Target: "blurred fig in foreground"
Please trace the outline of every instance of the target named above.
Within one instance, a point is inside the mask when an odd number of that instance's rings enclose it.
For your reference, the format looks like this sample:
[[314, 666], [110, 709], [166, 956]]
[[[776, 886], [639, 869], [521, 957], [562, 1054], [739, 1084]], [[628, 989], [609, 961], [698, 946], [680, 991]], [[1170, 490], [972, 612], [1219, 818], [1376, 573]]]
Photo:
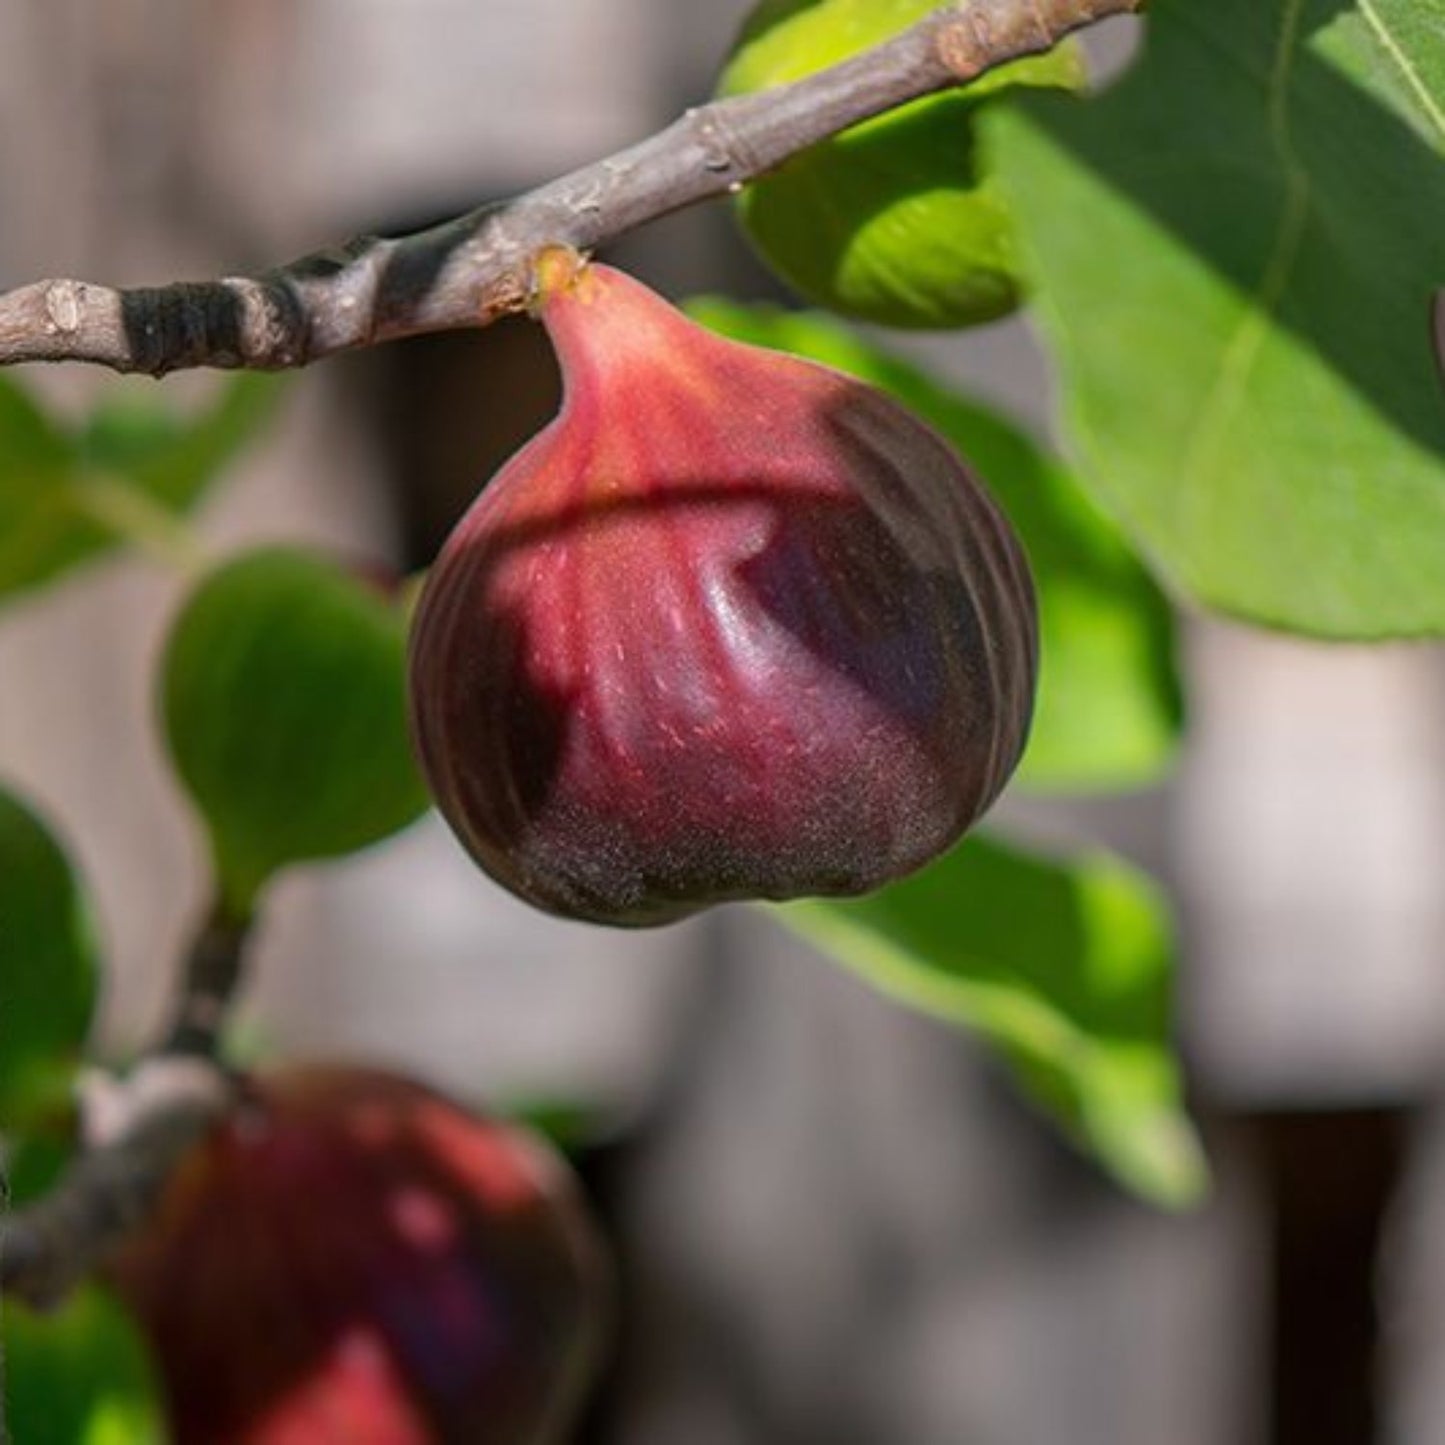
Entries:
[[630, 277], [554, 249], [538, 262], [538, 310], [558, 351], [566, 387], [562, 412], [491, 480], [444, 547], [422, 595], [411, 638], [410, 705], [420, 757], [441, 811], [482, 868], [524, 899], [561, 915], [624, 926], [664, 923], [721, 900], [863, 893], [916, 868], [951, 846], [996, 797], [1017, 762], [1028, 731], [1036, 673], [1036, 610], [1023, 552], [1003, 516], [962, 461], [936, 433], [882, 392], [820, 365], [712, 335]]
[[251, 1083], [236, 1108], [184, 1162], [152, 1219], [115, 1262], [114, 1281], [150, 1336], [160, 1371], [175, 1445], [552, 1445], [563, 1440], [598, 1359], [606, 1304], [606, 1261], [569, 1174], [550, 1149], [527, 1131], [475, 1117], [414, 1082], [374, 1071], [311, 1068], [293, 1070]]

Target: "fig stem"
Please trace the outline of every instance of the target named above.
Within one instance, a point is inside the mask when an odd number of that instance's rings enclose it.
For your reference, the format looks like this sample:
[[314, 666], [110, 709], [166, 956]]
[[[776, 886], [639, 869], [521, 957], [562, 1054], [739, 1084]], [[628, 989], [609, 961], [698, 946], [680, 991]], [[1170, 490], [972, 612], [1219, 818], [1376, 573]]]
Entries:
[[588, 259], [570, 246], [548, 245], [538, 252], [533, 264], [532, 298], [528, 308], [535, 316], [550, 298], [574, 288], [588, 266]]
[[1144, 0], [974, 0], [944, 5], [881, 45], [791, 84], [701, 105], [642, 142], [495, 207], [482, 208], [416, 234], [395, 238], [365, 236], [259, 274], [153, 288], [119, 289], [68, 279], [41, 280], [0, 295], [0, 365], [34, 361], [81, 361], [155, 376], [191, 367], [273, 370], [302, 366], [332, 354], [417, 334], [485, 325], [531, 304], [538, 251], [553, 245], [584, 253], [653, 219], [732, 192], [826, 137], [928, 94], [965, 84], [997, 65], [1047, 50], [1077, 28], [1144, 9]]

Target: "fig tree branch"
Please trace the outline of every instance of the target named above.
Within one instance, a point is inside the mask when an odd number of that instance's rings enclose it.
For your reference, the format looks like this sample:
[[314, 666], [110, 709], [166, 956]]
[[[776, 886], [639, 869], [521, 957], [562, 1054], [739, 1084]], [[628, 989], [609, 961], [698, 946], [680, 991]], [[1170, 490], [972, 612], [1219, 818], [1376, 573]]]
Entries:
[[229, 1086], [220, 1071], [209, 1062], [160, 1056], [141, 1065], [122, 1086], [128, 1093], [129, 1126], [114, 1139], [85, 1149], [49, 1193], [8, 1216], [0, 1233], [0, 1293], [44, 1310], [61, 1302], [151, 1212], [181, 1159], [224, 1108]]
[[920, 97], [965, 84], [996, 65], [1048, 50], [1068, 33], [1100, 20], [1140, 10], [1145, 0], [957, 0], [874, 49], [793, 84], [696, 107], [653, 137], [502, 204], [473, 212], [427, 230], [400, 238], [363, 237], [256, 275], [126, 290], [69, 279], [42, 280], [0, 296], [0, 363], [77, 360], [153, 375], [190, 367], [277, 369], [301, 366], [335, 353], [420, 333], [484, 325], [527, 304], [532, 256], [545, 245], [564, 244], [585, 252], [652, 219], [736, 190], [819, 140]]

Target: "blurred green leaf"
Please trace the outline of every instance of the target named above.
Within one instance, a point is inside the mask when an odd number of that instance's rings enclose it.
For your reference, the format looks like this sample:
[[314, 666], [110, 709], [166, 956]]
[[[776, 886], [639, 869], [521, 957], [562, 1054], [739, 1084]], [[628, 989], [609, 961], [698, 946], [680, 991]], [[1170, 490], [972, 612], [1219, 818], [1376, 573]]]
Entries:
[[0, 1118], [19, 1123], [38, 1112], [50, 1112], [67, 1087], [91, 1021], [99, 975], [97, 937], [82, 888], [64, 852], [39, 817], [13, 795], [0, 788]]
[[491, 1108], [496, 1115], [520, 1127], [532, 1130], [546, 1138], [560, 1153], [575, 1154], [615, 1135], [618, 1130], [618, 1120], [609, 1117], [599, 1105], [578, 1100], [542, 1098], [516, 1098], [492, 1102]]
[[99, 1287], [86, 1286], [54, 1313], [38, 1316], [8, 1299], [0, 1312], [0, 1339], [3, 1343], [8, 1438], [20, 1445], [161, 1445], [166, 1438], [152, 1365], [145, 1344], [123, 1308]]
[[14, 380], [0, 376], [0, 603], [45, 584], [122, 543], [140, 541], [169, 554], [177, 551], [178, 517], [198, 501], [209, 484], [257, 434], [272, 412], [280, 383], [275, 377], [244, 374], [226, 380], [214, 400], [191, 415], [179, 413], [150, 383], [118, 384], [75, 434], [54, 421]]
[[1088, 499], [1070, 473], [1009, 423], [823, 316], [701, 298], [686, 307], [699, 322], [740, 340], [797, 353], [848, 372], [893, 394], [942, 433], [978, 468], [1013, 520], [1026, 546], [1038, 585], [1041, 637], [1040, 692], [1031, 738], [1018, 775], [1020, 784], [1041, 789], [1125, 788], [1155, 781], [1171, 764], [1181, 725], [1182, 707], [1174, 657], [1174, 626], [1170, 607], [1109, 522]]
[[1093, 853], [1053, 862], [975, 836], [922, 872], [867, 897], [845, 900], [808, 900], [774, 910], [779, 917], [885, 994], [945, 1022], [979, 1031], [1012, 1061], [1024, 1086], [1127, 1186], [1158, 1203], [1176, 1207], [1197, 1201], [1208, 1181], [1202, 1153], [1181, 1102], [1178, 1070], [1170, 1045], [1173, 948], [1168, 912], [1148, 879], [1110, 856]]
[[16, 381], [0, 375], [0, 599], [41, 584], [102, 548], [109, 534], [76, 507], [72, 489], [75, 473], [75, 455], [72, 441]]
[[1323, 636], [1368, 637], [1445, 632], [1445, 420], [1426, 322], [1430, 295], [1445, 274], [1445, 111], [1439, 91], [1445, 0], [1214, 0], [1154, 0], [1143, 57], [1119, 85], [1089, 103], [1042, 96], [987, 117], [986, 132], [1024, 242], [1041, 321], [1061, 371], [1068, 427], [1088, 481], [1175, 585], [1209, 605], [1260, 622]]
[[[804, 297], [845, 314], [897, 327], [958, 327], [989, 320], [1012, 310], [1020, 301], [1020, 266], [1008, 210], [975, 144], [974, 117], [979, 100], [1014, 87], [1076, 87], [1084, 80], [1081, 52], [1069, 41], [1052, 52], [994, 69], [967, 87], [918, 100], [813, 146], [745, 188], [737, 200], [740, 221], [766, 261]], [[886, 40], [939, 7], [936, 0], [764, 0], [747, 22], [718, 87], [723, 94], [740, 94], [801, 78]]]
[[274, 413], [283, 382], [274, 375], [241, 372], [227, 379], [212, 402], [191, 415], [179, 416], [150, 383], [141, 388], [117, 387], [94, 408], [78, 441], [86, 470], [120, 477], [172, 511], [184, 511], [197, 501], [211, 481], [255, 439]]
[[232, 559], [200, 582], [175, 622], [163, 661], [163, 708], [166, 737], [178, 771], [209, 827], [219, 879], [230, 908], [241, 917], [251, 910], [256, 892], [277, 870], [295, 862], [345, 855], [379, 840], [419, 817], [429, 801], [411, 753], [406, 711], [404, 617], [380, 592], [324, 558], [293, 549], [267, 548]]
[[4, 1139], [0, 1161], [3, 1165], [3, 1178], [6, 1200], [11, 1207], [19, 1207], [47, 1193], [56, 1183], [75, 1155], [79, 1135], [78, 1112], [73, 1112], [68, 1130], [52, 1129], [49, 1133]]

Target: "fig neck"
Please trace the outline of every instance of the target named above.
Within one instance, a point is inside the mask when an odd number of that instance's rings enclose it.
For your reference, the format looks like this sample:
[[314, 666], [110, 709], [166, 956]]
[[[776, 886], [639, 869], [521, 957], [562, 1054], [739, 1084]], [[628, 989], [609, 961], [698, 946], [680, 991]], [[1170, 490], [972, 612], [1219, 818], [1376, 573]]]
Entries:
[[568, 389], [590, 378], [618, 378], [623, 371], [635, 380], [640, 366], [666, 369], [688, 339], [701, 331], [668, 301], [628, 275], [600, 263], [568, 263], [567, 252], [546, 252], [538, 261], [536, 311], [554, 344]]

